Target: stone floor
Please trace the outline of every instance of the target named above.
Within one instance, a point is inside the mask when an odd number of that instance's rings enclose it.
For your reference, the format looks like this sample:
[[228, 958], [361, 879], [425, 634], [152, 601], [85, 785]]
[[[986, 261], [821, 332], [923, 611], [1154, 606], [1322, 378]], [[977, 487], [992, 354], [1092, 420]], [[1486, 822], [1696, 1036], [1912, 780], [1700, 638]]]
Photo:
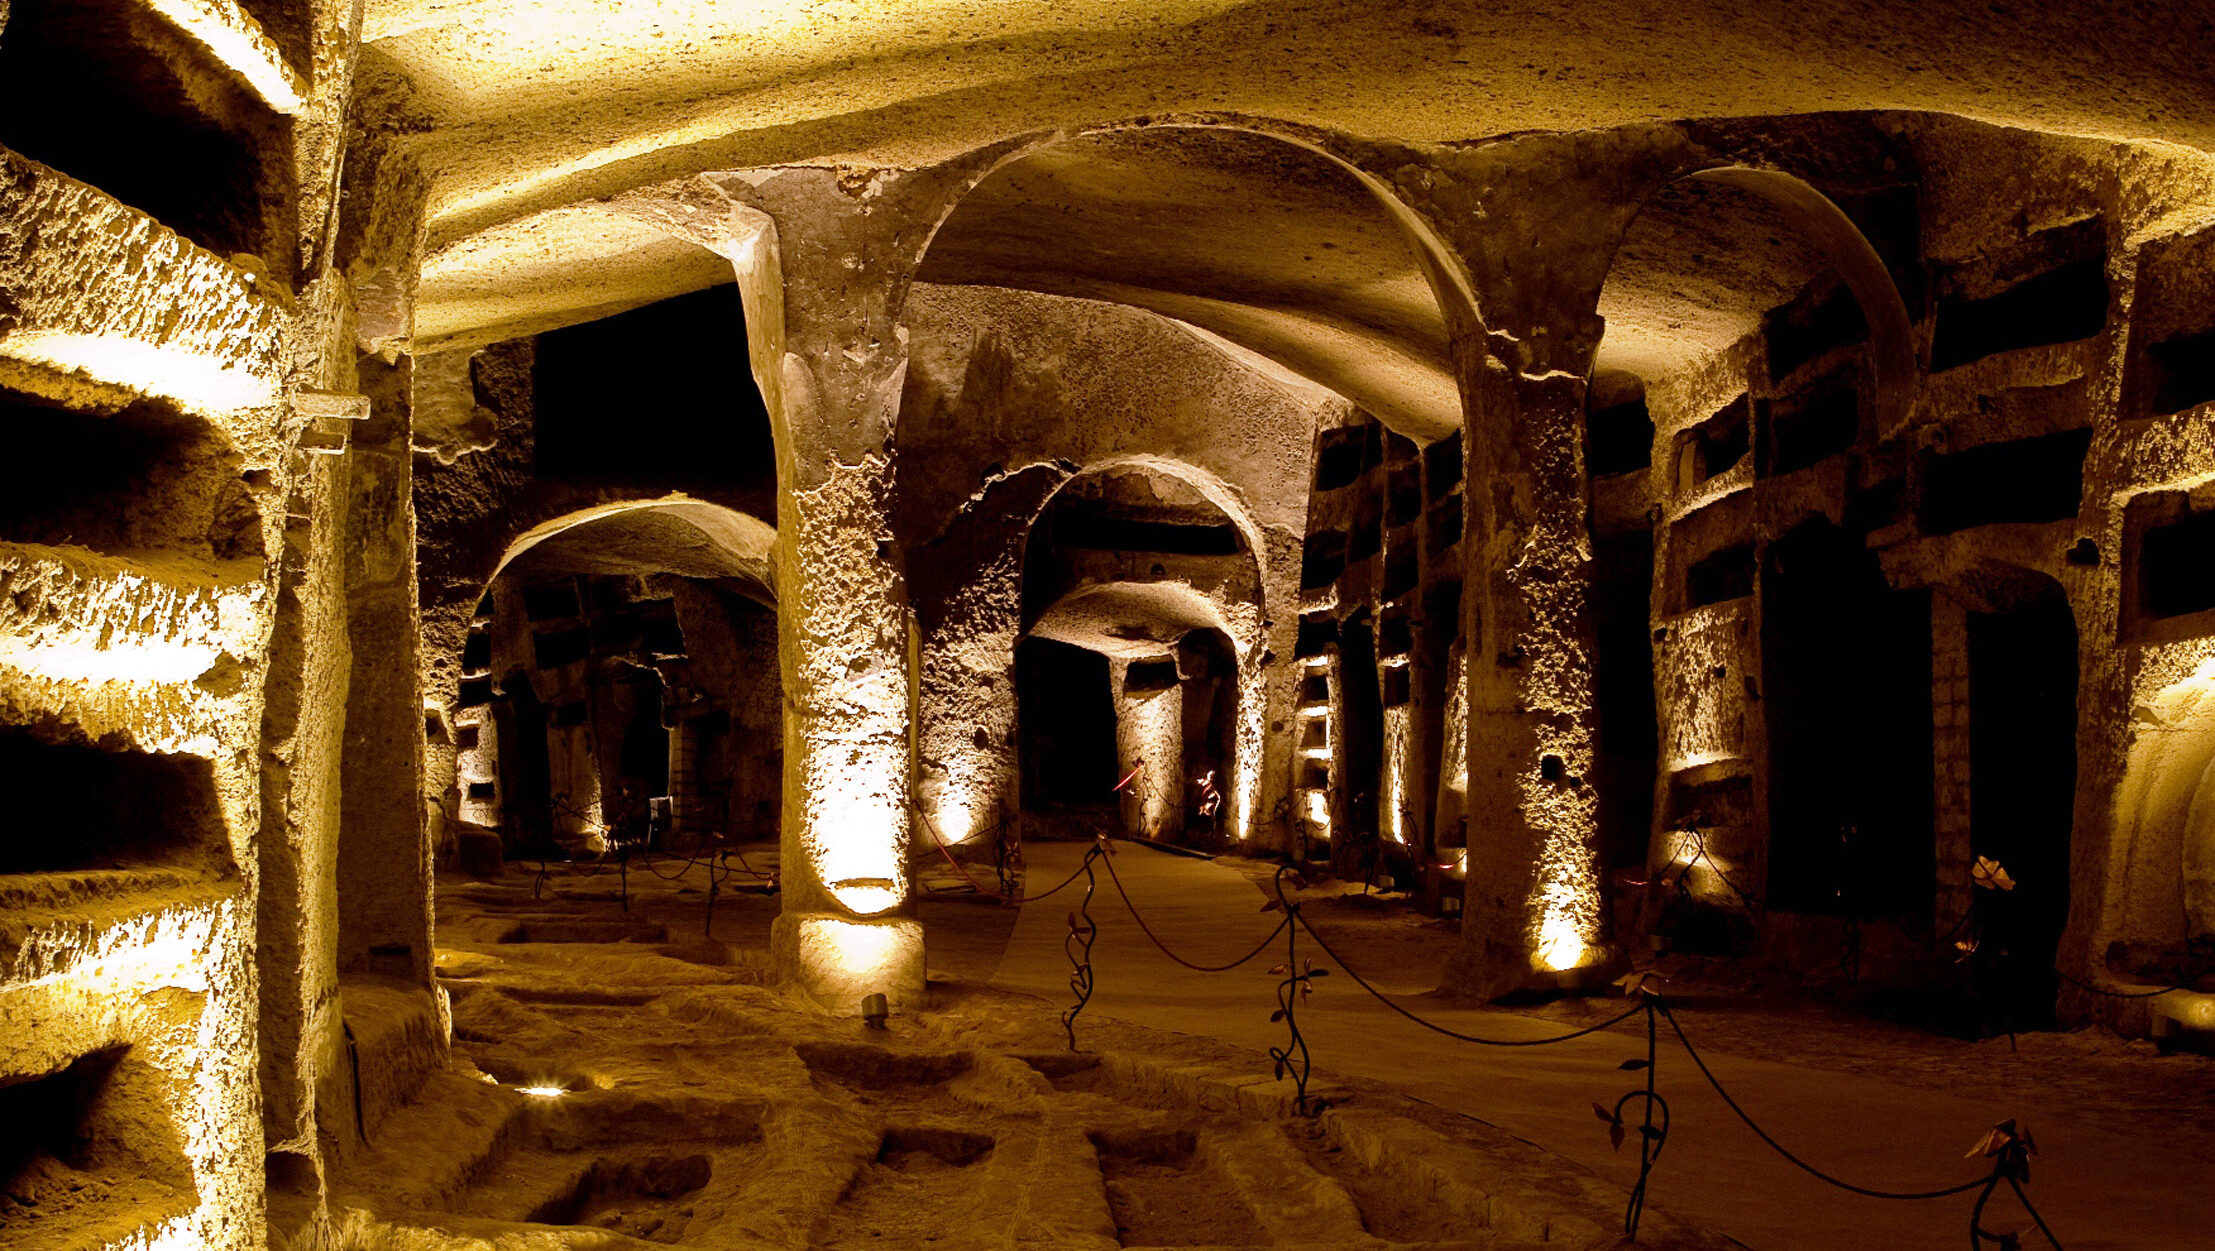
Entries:
[[[1611, 1246], [1619, 1241], [1622, 1191], [1531, 1144], [1368, 1083], [1319, 1077], [1312, 1090], [1329, 1111], [1304, 1117], [1258, 1056], [1203, 1036], [1168, 1033], [1087, 1013], [1071, 1052], [1054, 1004], [989, 986], [978, 973], [1021, 928], [1016, 910], [969, 904], [928, 905], [941, 969], [928, 1009], [892, 1018], [886, 1031], [800, 1009], [764, 985], [763, 936], [776, 904], [761, 895], [723, 894], [708, 938], [703, 869], [671, 880], [633, 869], [626, 911], [617, 877], [556, 874], [540, 884], [520, 870], [493, 882], [446, 881], [440, 894], [440, 978], [452, 998], [456, 1061], [410, 1106], [380, 1120], [332, 1178], [343, 1246], [363, 1250], [681, 1247], [768, 1248], [1438, 1247]], [[1703, 1249], [1726, 1245], [1656, 1212], [1646, 1217], [1646, 1245]]]
[[[1286, 1038], [1271, 1020], [1282, 940], [1230, 973], [1196, 974], [1157, 953], [1101, 873], [1092, 901], [1096, 989], [1070, 1054], [1057, 1014], [1069, 998], [1063, 939], [1083, 884], [1020, 909], [944, 893], [923, 904], [934, 983], [931, 1007], [879, 1031], [798, 1009], [762, 985], [772, 896], [724, 889], [709, 924], [703, 869], [668, 880], [642, 867], [621, 878], [559, 871], [541, 883], [514, 866], [500, 881], [442, 883], [440, 977], [453, 999], [457, 1063], [338, 1170], [331, 1191], [353, 1248], [810, 1247], [1428, 1246], [1615, 1245], [1636, 1156], [1615, 1150], [1593, 1111], [1639, 1081], [1618, 1066], [1645, 1048], [1633, 1024], [1552, 1047], [1499, 1049], [1452, 1042], [1397, 1017], [1342, 976], [1321, 979], [1300, 1010], [1324, 1115], [1297, 1116], [1266, 1052]], [[2207, 1245], [2186, 1203], [2215, 1173], [2215, 1063], [2087, 1032], [1969, 1043], [1884, 1025], [1806, 1002], [1671, 988], [1681, 1019], [1720, 1077], [1781, 1140], [1836, 1173], [1874, 1187], [1927, 1188], [1978, 1175], [1964, 1153], [1994, 1120], [2023, 1117], [2039, 1141], [2030, 1193], [2071, 1250]], [[1950, 1246], [1963, 1241], [1969, 1197], [1897, 1204], [1847, 1196], [1794, 1172], [1735, 1121], [1678, 1050], [1662, 1050], [1658, 1082], [1675, 1115], [1640, 1244], [1788, 1249]], [[1575, 1000], [1515, 1012], [1427, 997], [1454, 930], [1394, 904], [1311, 892], [1303, 907], [1341, 956], [1425, 1017], [1486, 1037], [1539, 1040], [1613, 1015], [1622, 1000]], [[1197, 963], [1225, 962], [1252, 949], [1280, 918], [1262, 910], [1264, 870], [1120, 846], [1114, 868], [1156, 932]], [[1042, 891], [1078, 866], [1082, 847], [1041, 843], [1029, 849], [1031, 890]], [[2019, 1210], [1999, 1204], [1988, 1226], [2027, 1228]]]
[[[2215, 1246], [2197, 1197], [2215, 1177], [2215, 1060], [2188, 1054], [2167, 1056], [2097, 1031], [1966, 1042], [1871, 1021], [1795, 997], [1718, 995], [1670, 990], [1684, 1027], [1721, 1079], [1780, 1141], [1834, 1174], [1876, 1189], [1928, 1189], [1974, 1177], [1982, 1170], [1963, 1156], [1995, 1121], [2018, 1116], [2036, 1135], [2030, 1196], [2070, 1250]], [[1556, 1046], [1501, 1050], [1451, 1041], [1398, 1018], [1345, 980], [1326, 980], [1303, 1011], [1317, 1066], [1336, 1075], [1376, 1080], [1410, 1096], [1504, 1129], [1626, 1188], [1636, 1177], [1636, 1156], [1614, 1150], [1591, 1104], [1614, 1101], [1634, 1079], [1617, 1065], [1645, 1051], [1636, 1023]], [[1676, 1119], [1650, 1191], [1654, 1204], [1763, 1251], [1949, 1246], [1965, 1243], [1969, 1198], [1893, 1203], [1848, 1196], [1793, 1170], [1745, 1130], [1679, 1051], [1662, 1051], [1659, 1083]], [[1093, 1011], [1158, 1028], [1204, 1035], [1257, 1053], [1280, 1036], [1268, 1021], [1273, 981], [1262, 962], [1225, 974], [1193, 974], [1155, 953], [1103, 880]], [[1269, 931], [1259, 870], [1123, 846], [1116, 867], [1150, 925], [1200, 964], [1231, 959]], [[1451, 924], [1343, 901], [1306, 904], [1333, 947], [1388, 992], [1427, 993], [1454, 938]], [[1466, 1033], [1509, 1039], [1544, 1038], [1615, 1014], [1621, 1000], [1575, 1000], [1528, 1011], [1473, 1007], [1434, 997], [1407, 1001], [1424, 1015]], [[1063, 905], [1024, 910], [990, 975], [993, 986], [1054, 998], [1065, 975], [1058, 948]], [[1067, 844], [1029, 847], [1031, 879], [1043, 890], [1078, 864], [1083, 848]], [[2028, 1229], [2020, 1210], [1998, 1203], [1988, 1227]]]

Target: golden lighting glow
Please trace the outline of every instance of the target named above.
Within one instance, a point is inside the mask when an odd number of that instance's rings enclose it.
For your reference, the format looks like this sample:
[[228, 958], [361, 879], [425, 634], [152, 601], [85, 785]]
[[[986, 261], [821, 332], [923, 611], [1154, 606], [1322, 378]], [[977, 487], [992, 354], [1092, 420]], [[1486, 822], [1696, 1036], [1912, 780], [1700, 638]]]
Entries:
[[1588, 960], [1589, 946], [1574, 917], [1565, 912], [1550, 912], [1541, 923], [1537, 953], [1538, 960], [1543, 968], [1550, 971], [1564, 971], [1582, 966]]
[[851, 989], [856, 1003], [864, 989], [888, 991], [912, 974], [912, 949], [920, 940], [920, 927], [895, 923], [850, 921], [828, 916], [812, 916], [801, 919], [801, 943], [807, 950], [828, 955], [828, 960], [810, 959], [810, 966], [837, 979], [842, 986]]
[[173, 400], [197, 411], [220, 413], [265, 407], [277, 402], [277, 380], [259, 376], [239, 364], [189, 350], [151, 344], [127, 337], [32, 330], [15, 332], [0, 340], [0, 353], [12, 358]]
[[176, 684], [189, 683], [214, 666], [221, 650], [211, 645], [168, 645], [157, 641], [135, 642], [120, 641], [104, 646], [80, 642], [45, 642], [19, 636], [0, 637], [0, 664], [48, 680], [84, 683], [114, 682]]
[[1408, 775], [1412, 767], [1413, 729], [1409, 705], [1385, 709], [1385, 745], [1384, 810], [1382, 816], [1386, 832], [1396, 844], [1407, 845], [1411, 833]]
[[897, 908], [905, 898], [905, 892], [896, 880], [880, 879], [846, 879], [827, 883], [827, 889], [840, 905], [860, 916], [876, 916]]
[[516, 1088], [521, 1094], [535, 1098], [544, 1099], [552, 1099], [560, 1097], [568, 1093], [566, 1088], [553, 1085], [531, 1085]]
[[247, 21], [239, 7], [209, 3], [204, 0], [149, 0], [151, 7], [203, 45], [226, 66], [242, 77], [273, 110], [286, 114], [297, 113], [304, 104], [299, 83], [265, 34], [257, 28], [242, 28], [238, 23]]

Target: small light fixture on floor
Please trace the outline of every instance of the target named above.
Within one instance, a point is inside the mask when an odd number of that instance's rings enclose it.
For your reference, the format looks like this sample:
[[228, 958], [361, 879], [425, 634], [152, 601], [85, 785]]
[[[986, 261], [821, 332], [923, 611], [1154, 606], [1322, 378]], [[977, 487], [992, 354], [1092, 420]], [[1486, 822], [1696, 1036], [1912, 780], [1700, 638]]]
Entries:
[[883, 993], [871, 993], [862, 1000], [861, 1013], [866, 1027], [877, 1030], [885, 1030], [890, 1008], [886, 997]]

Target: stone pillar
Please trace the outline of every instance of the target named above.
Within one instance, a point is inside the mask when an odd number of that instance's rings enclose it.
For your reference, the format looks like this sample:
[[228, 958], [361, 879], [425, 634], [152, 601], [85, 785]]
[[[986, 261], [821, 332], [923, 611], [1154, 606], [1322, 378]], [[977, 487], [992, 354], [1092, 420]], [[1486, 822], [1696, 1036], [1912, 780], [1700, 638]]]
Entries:
[[1964, 920], [1971, 906], [1970, 867], [1972, 863], [1969, 671], [1967, 649], [1967, 612], [1961, 603], [1940, 591], [1932, 595], [1933, 808], [1935, 841], [1934, 933], [1947, 933]]
[[1596, 961], [1602, 921], [1601, 873], [1597, 858], [1596, 722], [1591, 689], [1594, 629], [1588, 598], [1590, 562], [1580, 444], [1585, 383], [1582, 370], [1516, 369], [1488, 357], [1463, 370], [1469, 416], [1466, 571], [1463, 617], [1468, 640], [1469, 829], [1463, 947], [1450, 973], [1466, 989], [1493, 996]]
[[[1183, 756], [1183, 686], [1176, 682], [1134, 690], [1129, 687], [1131, 662], [1119, 661], [1115, 663], [1116, 731], [1119, 776], [1131, 776], [1118, 797], [1124, 831], [1135, 837], [1176, 843], [1184, 831]], [[1176, 663], [1173, 659], [1142, 663]]]
[[372, 415], [355, 435], [348, 458], [352, 475], [348, 517], [347, 620], [353, 651], [344, 733], [338, 875], [346, 887], [340, 908], [338, 954], [341, 971], [387, 974], [429, 987], [433, 971], [431, 855], [423, 801], [425, 722], [419, 679], [409, 407], [409, 362], [389, 366], [366, 357], [361, 366], [363, 390], [372, 400]]
[[797, 167], [759, 180], [730, 178], [717, 183], [736, 203], [725, 253], [733, 259], [746, 309], [752, 365], [776, 430], [780, 487], [776, 568], [785, 723], [782, 909], [771, 934], [779, 981], [833, 1011], [850, 1012], [870, 993], [884, 993], [895, 1008], [922, 1002], [926, 966], [910, 861], [916, 636], [905, 590], [903, 554], [892, 537], [893, 434], [908, 362], [899, 309], [933, 226], [972, 176], [958, 172], [879, 173], [860, 181], [852, 172]]

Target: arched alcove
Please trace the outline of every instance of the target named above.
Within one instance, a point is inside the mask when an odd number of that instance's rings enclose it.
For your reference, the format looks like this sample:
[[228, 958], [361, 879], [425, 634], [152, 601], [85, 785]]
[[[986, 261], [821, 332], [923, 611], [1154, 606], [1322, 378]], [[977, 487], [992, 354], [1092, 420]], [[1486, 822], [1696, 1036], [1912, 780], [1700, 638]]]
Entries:
[[775, 841], [781, 795], [781, 695], [770, 556], [775, 533], [753, 517], [717, 506], [674, 497], [589, 508], [533, 528], [510, 544], [478, 605], [462, 650], [460, 694], [442, 726], [455, 757], [451, 815], [480, 837], [496, 830], [507, 853], [547, 856], [604, 850], [611, 840], [669, 845]]

